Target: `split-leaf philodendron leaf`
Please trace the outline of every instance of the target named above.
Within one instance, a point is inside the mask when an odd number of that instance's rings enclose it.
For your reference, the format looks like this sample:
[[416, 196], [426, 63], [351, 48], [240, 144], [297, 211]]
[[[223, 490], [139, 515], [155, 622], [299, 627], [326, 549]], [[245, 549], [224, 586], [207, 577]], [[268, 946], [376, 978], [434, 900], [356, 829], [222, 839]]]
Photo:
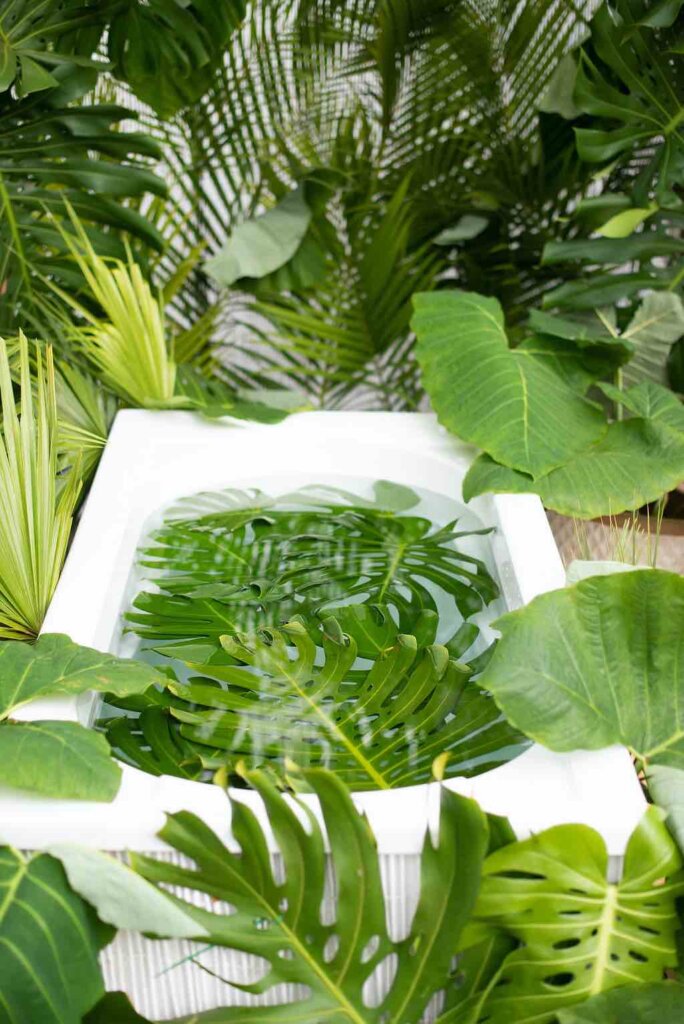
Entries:
[[[320, 627], [306, 626], [301, 620], [254, 635], [222, 636], [223, 649], [202, 664], [189, 664], [192, 675], [186, 683], [169, 680], [165, 691], [151, 691], [142, 701], [118, 702], [142, 711], [139, 718], [117, 716], [108, 723], [108, 738], [122, 758], [142, 768], [197, 776], [196, 765], [235, 773], [241, 761], [252, 767], [270, 765], [280, 770], [291, 761], [303, 766], [330, 767], [350, 789], [389, 788], [431, 781], [435, 757], [444, 756], [444, 776], [480, 774], [523, 752], [528, 742], [506, 722], [488, 693], [480, 688], [468, 666], [454, 661], [445, 646], [433, 643], [420, 649], [415, 636], [393, 633], [390, 644], [358, 663], [356, 641], [342, 630], [336, 619], [326, 619]], [[347, 606], [345, 619], [354, 634], [353, 617], [365, 625], [365, 606]]]
[[[376, 504], [330, 487], [319, 493], [305, 489], [275, 500], [260, 492], [227, 491], [201, 497], [198, 509], [186, 518], [168, 518], [140, 556], [161, 593], [141, 592], [127, 617], [134, 631], [147, 640], [169, 643], [202, 637], [217, 642], [220, 635], [280, 624], [297, 614], [332, 614], [337, 606], [351, 600], [390, 606], [402, 632], [412, 633], [424, 611], [437, 612], [439, 603], [466, 618], [498, 597], [498, 588], [483, 562], [458, 545], [480, 531], [458, 531], [455, 520], [440, 527], [425, 516], [405, 514], [420, 499], [410, 489], [380, 481], [376, 486]], [[448, 629], [449, 618], [445, 613], [443, 629]]]
[[98, 950], [111, 939], [111, 929], [99, 923], [91, 909], [70, 889], [60, 863], [48, 855], [40, 854], [28, 858], [13, 848], [2, 847], [0, 854], [0, 1024], [81, 1024], [82, 1018], [102, 996], [104, 988], [98, 962]]
[[0, 643], [0, 783], [46, 796], [97, 801], [111, 801], [120, 787], [121, 769], [111, 758], [109, 745], [103, 736], [73, 721], [13, 721], [10, 716], [31, 701], [46, 697], [76, 695], [92, 690], [112, 693], [122, 697], [142, 693], [164, 677], [150, 666], [127, 659], [122, 659], [76, 644], [62, 634], [44, 634], [32, 645], [17, 641]]
[[[424, 385], [441, 422], [458, 437], [484, 448], [494, 459], [534, 477], [548, 473], [599, 439], [606, 430], [606, 421], [599, 410], [569, 386], [545, 356], [523, 349], [510, 349], [505, 329], [503, 312], [497, 299], [455, 290], [415, 295], [413, 326], [417, 336], [417, 356], [422, 372]], [[580, 355], [573, 358], [578, 367], [583, 366]]]
[[[282, 983], [304, 985], [306, 991], [293, 1003], [218, 1011], [204, 1020], [254, 1022], [328, 1021], [332, 1024], [418, 1024], [435, 993], [463, 985], [465, 980], [451, 975], [463, 928], [475, 903], [487, 841], [487, 820], [473, 801], [443, 790], [438, 839], [427, 836], [422, 851], [420, 895], [407, 937], [393, 941], [387, 932], [386, 909], [375, 841], [365, 819], [356, 811], [347, 792], [331, 772], [307, 772], [307, 782], [320, 798], [336, 881], [332, 920], [325, 924], [320, 913], [326, 890], [326, 860], [322, 831], [310, 811], [304, 825], [289, 803], [262, 773], [250, 773], [249, 780], [263, 798], [283, 862], [282, 881], [274, 876], [267, 840], [253, 812], [237, 800], [232, 801], [232, 833], [237, 847], [229, 850], [195, 815], [185, 812], [170, 816], [160, 835], [177, 851], [194, 862], [195, 867], [182, 867], [166, 861], [134, 855], [133, 866], [149, 880], [207, 893], [233, 908], [225, 913], [205, 911], [175, 897], [175, 901], [208, 933], [210, 943], [257, 955], [267, 962], [262, 978], [243, 989], [252, 993], [265, 993]], [[388, 991], [372, 1006], [362, 992], [367, 981], [390, 956], [397, 968]]]
[[664, 970], [677, 965], [676, 933], [679, 927], [676, 900], [684, 891], [681, 857], [662, 820], [663, 812], [651, 806], [628, 842], [621, 881], [616, 884], [608, 882], [608, 853], [602, 838], [593, 829], [578, 825], [559, 825], [521, 842], [499, 849], [487, 858], [474, 920], [502, 929], [524, 945], [508, 954], [483, 1010], [487, 1024], [552, 1024], [563, 1009], [618, 986], [662, 980]]

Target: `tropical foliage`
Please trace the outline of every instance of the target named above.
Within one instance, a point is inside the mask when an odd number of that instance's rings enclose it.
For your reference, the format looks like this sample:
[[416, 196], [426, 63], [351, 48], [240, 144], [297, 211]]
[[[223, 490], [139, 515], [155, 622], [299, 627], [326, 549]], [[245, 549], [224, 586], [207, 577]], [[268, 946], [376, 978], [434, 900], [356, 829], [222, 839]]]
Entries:
[[[498, 597], [498, 588], [483, 561], [459, 548], [480, 531], [457, 531], [455, 521], [441, 526], [410, 512], [421, 500], [411, 489], [381, 480], [375, 484], [375, 502], [334, 488], [310, 488], [274, 499], [260, 492], [227, 491], [188, 498], [174, 507], [142, 551], [141, 560], [155, 587], [137, 595], [127, 621], [153, 652], [169, 659], [167, 684], [134, 699], [108, 697], [108, 704], [137, 714], [102, 718], [109, 740], [123, 760], [152, 772], [210, 779], [218, 769], [235, 779], [239, 765], [333, 765], [339, 777], [353, 789], [388, 788], [432, 779], [434, 758], [444, 761], [443, 774], [477, 774], [520, 753], [527, 742], [504, 722], [488, 694], [477, 686], [479, 628], [470, 618]], [[469, 651], [470, 665], [457, 661]]]
[[[547, 507], [582, 518], [614, 514], [656, 501], [684, 478], [684, 419], [681, 402], [673, 393], [644, 374], [644, 348], [664, 333], [669, 342], [684, 328], [684, 313], [680, 299], [672, 296], [661, 315], [644, 301], [629, 328], [622, 335], [585, 322], [580, 335], [569, 323], [540, 314], [531, 322], [539, 331], [512, 348], [505, 332], [503, 313], [497, 299], [452, 290], [416, 295], [413, 324], [418, 336], [418, 357], [424, 382], [440, 420], [457, 435], [478, 445], [484, 451], [473, 463], [462, 487], [466, 500], [487, 491], [538, 493]], [[600, 380], [609, 374], [625, 383], [634, 351], [641, 357], [632, 379], [647, 378], [628, 390]], [[616, 413], [609, 417], [589, 389], [598, 382], [602, 394], [614, 402]], [[675, 325], [675, 333], [669, 333], [665, 318]]]
[[108, 692], [122, 696], [142, 692], [159, 680], [159, 675], [152, 667], [133, 661], [119, 659], [72, 643], [68, 637], [57, 634], [43, 634], [32, 647], [18, 641], [8, 641], [0, 646], [0, 782], [5, 785], [47, 796], [75, 799], [105, 801], [112, 800], [118, 791], [122, 769], [111, 759], [109, 746], [104, 737], [75, 721], [17, 720], [15, 713], [36, 698], [73, 696], [91, 691]]
[[58, 580], [69, 542], [72, 520], [81, 485], [79, 461], [59, 478], [59, 432], [54, 364], [51, 349], [46, 350], [45, 361], [37, 349], [35, 375], [31, 374], [28, 343], [22, 334], [19, 340], [20, 407], [15, 402], [7, 344], [0, 338], [0, 399], [2, 414], [0, 425], [0, 611], [0, 637], [28, 639], [37, 634]]
[[[445, 429], [481, 449], [463, 484], [464, 496], [532, 492], [558, 512], [588, 519], [654, 504], [657, 519], [684, 476], [682, 0], [534, 0], [493, 4], [459, 0], [7, 0], [0, 11], [0, 677], [0, 784], [31, 798], [113, 801], [124, 761], [150, 773], [229, 786], [230, 840], [225, 843], [191, 809], [171, 815], [160, 835], [169, 855], [121, 861], [65, 842], [33, 856], [0, 847], [0, 1024], [149, 1024], [123, 993], [107, 992], [97, 956], [118, 929], [187, 940], [199, 970], [207, 947], [249, 955], [260, 967], [241, 1007], [227, 985], [224, 1005], [176, 1022], [382, 1024], [678, 1024], [682, 1016], [681, 912], [684, 799], [680, 696], [684, 613], [683, 579], [652, 569], [591, 576], [498, 619], [501, 639], [491, 646], [490, 619], [503, 608], [486, 535], [466, 518], [432, 521], [411, 489], [379, 480], [372, 499], [322, 486], [275, 498], [258, 491], [224, 491], [181, 500], [143, 545], [125, 623], [137, 657], [123, 660], [41, 631], [79, 512], [118, 408], [173, 409], [271, 423], [309, 405], [416, 410], [430, 400]], [[444, 785], [439, 819], [423, 838], [418, 899], [401, 936], [387, 926], [390, 900], [373, 834], [350, 793], [482, 773], [517, 756], [533, 741], [564, 753], [620, 744], [628, 749], [650, 804], [617, 867], [594, 830], [570, 822], [517, 840], [511, 827]], [[99, 729], [63, 718], [63, 705], [90, 692], [98, 703]], [[35, 700], [50, 700], [56, 719], [45, 717]]]

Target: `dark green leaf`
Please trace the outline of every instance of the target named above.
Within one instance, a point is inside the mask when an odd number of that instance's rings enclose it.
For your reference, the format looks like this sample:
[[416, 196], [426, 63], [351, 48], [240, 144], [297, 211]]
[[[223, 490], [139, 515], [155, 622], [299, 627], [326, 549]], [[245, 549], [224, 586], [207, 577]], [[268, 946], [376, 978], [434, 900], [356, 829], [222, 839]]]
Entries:
[[417, 354], [426, 388], [441, 422], [460, 438], [478, 445], [496, 459], [536, 477], [560, 465], [600, 438], [607, 428], [600, 411], [571, 389], [541, 354], [509, 349], [501, 307], [495, 299], [457, 291], [416, 295], [413, 325], [418, 338]]
[[0, 783], [45, 796], [66, 799], [96, 801], [111, 801], [119, 790], [122, 769], [111, 759], [109, 745], [104, 736], [75, 722], [59, 721], [34, 721], [30, 722], [5, 722], [0, 724]]
[[110, 938], [111, 932], [99, 926], [94, 914], [70, 888], [60, 864], [50, 856], [40, 854], [28, 859], [16, 850], [5, 847], [0, 850], [0, 1020], [4, 1024], [80, 1024], [83, 1016], [103, 994], [104, 988], [98, 961], [98, 950]]

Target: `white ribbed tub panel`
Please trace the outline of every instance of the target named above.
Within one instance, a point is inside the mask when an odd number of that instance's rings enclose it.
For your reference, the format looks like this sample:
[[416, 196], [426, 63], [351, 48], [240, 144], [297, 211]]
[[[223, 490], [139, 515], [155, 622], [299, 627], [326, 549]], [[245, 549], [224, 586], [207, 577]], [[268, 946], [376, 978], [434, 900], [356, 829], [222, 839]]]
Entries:
[[[279, 986], [263, 996], [256, 997], [243, 993], [221, 980], [249, 983], [263, 975], [267, 963], [256, 958], [217, 947], [209, 948], [204, 944], [178, 940], [155, 941], [130, 932], [120, 932], [101, 957], [107, 990], [125, 990], [140, 1013], [156, 1020], [202, 1011], [223, 1005], [272, 1005], [284, 1000], [293, 1001], [306, 993], [291, 986]], [[380, 855], [380, 865], [390, 935], [395, 939], [402, 939], [408, 932], [418, 899], [420, 872], [420, 856]], [[369, 1006], [377, 1005], [389, 987], [394, 967], [390, 959], [381, 964], [364, 992], [364, 998]], [[207, 895], [189, 891], [173, 890], [205, 909], [216, 911], [220, 906]], [[159, 858], [175, 864], [187, 865], [186, 859], [177, 854], [153, 854]], [[329, 895], [323, 907], [323, 920], [331, 920], [335, 903]], [[435, 1019], [439, 1003], [438, 999], [424, 1017], [425, 1024]]]

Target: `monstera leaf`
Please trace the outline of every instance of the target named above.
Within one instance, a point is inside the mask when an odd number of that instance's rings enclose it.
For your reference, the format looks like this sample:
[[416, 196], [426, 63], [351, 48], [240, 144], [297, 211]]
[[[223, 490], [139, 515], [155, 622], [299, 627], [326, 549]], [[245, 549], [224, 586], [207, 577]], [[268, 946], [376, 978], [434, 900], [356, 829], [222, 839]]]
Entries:
[[535, 478], [563, 464], [600, 438], [607, 426], [600, 411], [567, 383], [567, 369], [583, 370], [582, 358], [565, 353], [563, 374], [555, 366], [556, 357], [537, 353], [529, 345], [511, 350], [505, 331], [503, 313], [498, 300], [471, 293], [448, 291], [415, 295], [413, 326], [417, 336], [417, 355], [425, 386], [440, 421], [457, 436], [484, 449], [492, 458]]
[[[304, 490], [275, 502], [264, 495], [254, 495], [251, 509], [246, 496], [231, 495], [226, 509], [212, 510], [194, 519], [169, 520], [155, 535], [141, 557], [143, 565], [154, 570], [153, 578], [162, 593], [142, 592], [127, 617], [137, 635], [156, 642], [203, 638], [217, 641], [220, 634], [254, 630], [262, 625], [277, 625], [296, 614], [332, 612], [338, 605], [351, 601], [384, 605], [392, 610], [402, 632], [411, 633], [424, 610], [437, 611], [439, 602], [453, 610], [451, 627], [458, 611], [466, 618], [496, 598], [499, 590], [482, 561], [458, 549], [457, 542], [481, 531], [457, 531], [455, 521], [439, 527], [425, 517], [405, 514], [329, 490], [317, 502]], [[404, 487], [396, 494], [387, 483], [384, 491], [401, 501], [414, 494]], [[444, 632], [450, 628], [449, 615], [444, 614]]]
[[230, 0], [217, 4], [207, 0], [126, 0], [114, 7], [108, 34], [108, 53], [114, 64], [116, 75], [129, 83], [139, 98], [153, 108], [161, 118], [169, 119], [181, 109], [198, 100], [210, 88], [215, 70], [220, 63], [229, 38], [239, 25], [245, 12], [245, 0]]
[[591, 127], [576, 128], [576, 136], [579, 155], [586, 161], [607, 163], [619, 156], [655, 143], [654, 157], [648, 169], [650, 181], [657, 173], [659, 178], [658, 191], [662, 196], [676, 179], [682, 152], [682, 140], [679, 128], [682, 117], [682, 103], [677, 91], [669, 46], [639, 17], [648, 15], [647, 5], [623, 0], [614, 0], [601, 6], [593, 16], [591, 40], [594, 58], [585, 49], [581, 55], [573, 99], [578, 108], [595, 119]]
[[[309, 812], [304, 825], [292, 806], [261, 773], [250, 773], [247, 779], [262, 795], [282, 858], [282, 875], [275, 877], [265, 836], [252, 811], [237, 800], [232, 800], [232, 834], [236, 845], [229, 850], [196, 816], [186, 812], [170, 816], [160, 836], [196, 867], [180, 867], [170, 862], [134, 855], [132, 866], [151, 882], [205, 892], [231, 906], [227, 913], [209, 912], [173, 897], [209, 936], [202, 941], [254, 954], [266, 961], [265, 972], [257, 982], [240, 987], [251, 993], [269, 992], [280, 982], [306, 986], [293, 1003], [209, 1011], [204, 1020], [254, 1022], [332, 1021], [348, 1024], [418, 1024], [435, 993], [464, 985], [464, 979], [451, 974], [463, 927], [475, 902], [487, 841], [487, 820], [474, 802], [443, 790], [438, 839], [427, 836], [422, 851], [420, 895], [407, 937], [393, 941], [387, 933], [386, 910], [374, 838], [365, 819], [358, 814], [342, 784], [330, 773], [315, 770], [306, 774], [307, 783], [318, 795], [325, 822], [335, 878], [334, 914], [324, 924], [321, 909], [326, 891], [326, 859], [320, 826]], [[388, 990], [371, 1001], [364, 994], [364, 985], [388, 958], [397, 966]]]
[[[431, 780], [433, 759], [440, 755], [445, 775], [476, 775], [508, 760], [523, 751], [527, 742], [506, 723], [488, 694], [472, 681], [470, 668], [452, 660], [446, 647], [434, 644], [419, 650], [415, 637], [395, 634], [393, 645], [376, 655], [369, 667], [358, 665], [356, 642], [332, 618], [313, 630], [299, 621], [254, 636], [222, 637], [224, 652], [202, 665], [190, 665], [190, 669], [204, 674], [185, 683], [168, 681], [167, 692], [159, 695], [167, 714], [154, 707], [155, 694], [149, 695], [146, 721], [116, 717], [108, 734], [114, 746], [143, 768], [154, 757], [160, 766], [171, 750], [188, 771], [194, 755], [206, 769], [220, 767], [234, 775], [240, 762], [253, 766], [272, 765], [280, 769], [289, 762], [334, 768], [336, 774], [350, 789], [389, 788]], [[184, 763], [172, 735], [178, 732], [180, 747], [187, 743]], [[135, 757], [136, 741], [141, 757]]]
[[562, 1010], [595, 995], [631, 983], [661, 981], [664, 970], [677, 965], [676, 934], [679, 927], [675, 901], [684, 891], [681, 858], [662, 821], [662, 811], [650, 807], [628, 842], [621, 881], [616, 884], [608, 882], [608, 852], [599, 834], [586, 826], [562, 825], [493, 852], [485, 861], [482, 886], [474, 918], [503, 930], [524, 944], [508, 955], [484, 1008], [483, 1019], [492, 1024], [552, 1024]]
[[28, 858], [17, 851], [5, 846], [0, 851], [0, 1020], [4, 1024], [34, 1021], [43, 1024], [80, 1024], [83, 1016], [102, 997], [104, 988], [98, 962], [98, 950], [109, 941], [112, 935], [111, 929], [99, 923], [92, 910], [70, 889], [59, 861], [42, 853]]

